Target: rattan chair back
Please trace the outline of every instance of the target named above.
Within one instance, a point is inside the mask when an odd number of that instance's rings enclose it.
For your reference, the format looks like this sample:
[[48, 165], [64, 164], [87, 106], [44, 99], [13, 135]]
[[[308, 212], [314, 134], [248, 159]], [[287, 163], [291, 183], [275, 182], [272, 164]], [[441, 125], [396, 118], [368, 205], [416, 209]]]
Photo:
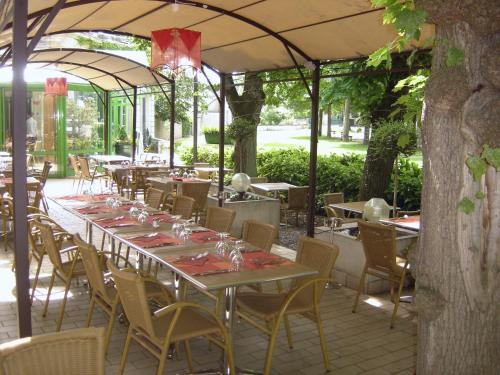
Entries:
[[[296, 279], [292, 283], [292, 290], [299, 287], [309, 281], [316, 278], [321, 278], [325, 279], [330, 278], [331, 273], [339, 253], [339, 249], [336, 245], [314, 238], [302, 236], [299, 240], [296, 262], [307, 266], [317, 271], [318, 275]], [[313, 284], [303, 290], [296, 298], [301, 304], [313, 306], [313, 288]], [[320, 286], [316, 294], [318, 303], [321, 298], [325, 288]]]
[[128, 169], [121, 169], [119, 168], [112, 172], [112, 178], [116, 185], [118, 193], [121, 195], [123, 195], [126, 189], [129, 188], [129, 177], [130, 173]]
[[199, 212], [204, 210], [206, 205], [209, 189], [212, 182], [186, 182], [182, 184], [182, 195], [193, 198], [195, 201], [194, 210]]
[[183, 219], [191, 219], [194, 209], [195, 203], [195, 199], [182, 195], [178, 195], [174, 199], [172, 210], [172, 215], [181, 215]]
[[35, 226], [39, 231], [43, 246], [45, 250], [48, 255], [51, 262], [56, 269], [64, 275], [65, 275], [62, 262], [58, 241], [55, 239], [52, 227], [49, 223], [43, 223], [39, 221], [35, 221]]
[[341, 191], [337, 193], [328, 193], [323, 195], [323, 199], [326, 213], [327, 213], [328, 218], [329, 217], [345, 218], [344, 210], [340, 209], [336, 209], [329, 207], [327, 207], [331, 204], [345, 203], [344, 202], [344, 195]]
[[274, 225], [260, 222], [255, 220], [248, 220], [243, 223], [242, 236], [243, 240], [264, 251], [269, 252], [278, 234], [278, 231]]
[[90, 167], [88, 158], [84, 157], [79, 157], [78, 159], [79, 161], [81, 173], [82, 177], [86, 180], [92, 180], [92, 174], [90, 170]]
[[309, 187], [307, 186], [300, 187], [290, 187], [288, 191], [288, 210], [305, 210], [307, 206]]
[[80, 169], [77, 158], [75, 155], [71, 155], [71, 153], [68, 157], [70, 161], [72, 167], [74, 171], [75, 176], [79, 176], [81, 172]]
[[235, 211], [227, 208], [217, 207], [212, 206], [207, 208], [206, 218], [204, 226], [207, 228], [217, 232], [230, 232], [236, 213]]
[[145, 283], [142, 276], [133, 272], [121, 271], [109, 259], [108, 265], [113, 277], [123, 309], [131, 327], [151, 337], [156, 337], [150, 308], [147, 297]]
[[28, 200], [28, 204], [29, 206], [38, 207], [40, 206], [41, 198], [41, 185], [37, 184], [27, 184], [26, 187], [27, 194]]
[[77, 233], [73, 237], [74, 244], [78, 247], [78, 251], [85, 269], [88, 281], [94, 293], [104, 300], [107, 304], [111, 305], [113, 302], [107, 291], [104, 278], [101, 259], [94, 245], [89, 244], [81, 239], [82, 238]]
[[18, 339], [0, 345], [0, 374], [5, 375], [29, 374], [46, 375], [105, 375], [105, 352], [104, 347], [105, 333], [104, 328], [82, 328]]
[[161, 190], [153, 188], [149, 188], [146, 194], [145, 203], [152, 208], [157, 209], [161, 209], [165, 197], [165, 193]]
[[359, 220], [358, 225], [361, 239], [365, 255], [367, 268], [368, 267], [382, 272], [391, 273], [397, 269], [396, 256], [396, 231], [395, 227], [374, 223], [370, 223]]

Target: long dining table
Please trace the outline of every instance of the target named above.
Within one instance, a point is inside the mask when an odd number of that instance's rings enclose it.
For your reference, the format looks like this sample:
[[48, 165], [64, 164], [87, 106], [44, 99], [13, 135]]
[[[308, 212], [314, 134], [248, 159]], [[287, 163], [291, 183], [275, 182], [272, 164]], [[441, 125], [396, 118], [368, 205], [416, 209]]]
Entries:
[[[235, 270], [228, 259], [217, 255], [215, 247], [218, 240], [218, 233], [197, 225], [193, 225], [191, 237], [182, 241], [171, 231], [175, 218], [167, 213], [149, 209], [149, 219], [144, 225], [129, 217], [127, 210], [131, 205], [130, 201], [123, 200], [122, 205], [114, 209], [106, 205], [106, 200], [110, 197], [121, 199], [113, 195], [100, 194], [91, 196], [80, 195], [50, 198], [59, 206], [85, 221], [87, 226], [87, 241], [92, 242], [92, 231], [94, 227], [109, 235], [111, 251], [115, 255], [115, 241], [118, 241], [136, 252], [136, 268], [141, 266], [143, 256], [154, 260], [174, 273], [174, 285], [176, 297], [181, 299], [180, 284], [182, 279], [205, 291], [224, 290], [225, 306], [222, 318], [232, 338], [236, 299], [236, 289], [241, 286], [309, 276], [317, 274], [315, 270], [279, 255], [261, 251], [248, 243], [244, 243], [243, 262], [239, 270]], [[159, 227], [154, 227], [151, 223], [153, 218], [160, 219]], [[225, 357], [224, 372], [229, 374], [229, 367]]]

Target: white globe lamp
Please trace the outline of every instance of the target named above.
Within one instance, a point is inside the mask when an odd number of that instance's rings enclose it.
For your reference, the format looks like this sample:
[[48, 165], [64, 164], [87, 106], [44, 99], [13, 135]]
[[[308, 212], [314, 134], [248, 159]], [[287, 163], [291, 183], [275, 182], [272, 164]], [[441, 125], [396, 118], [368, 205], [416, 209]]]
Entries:
[[389, 218], [389, 215], [391, 207], [387, 204], [385, 200], [381, 198], [372, 198], [366, 203], [364, 207], [363, 218], [367, 220], [368, 222], [377, 223], [380, 219]]
[[244, 195], [250, 186], [250, 178], [247, 174], [243, 173], [237, 173], [232, 177], [231, 184], [232, 188], [237, 192], [239, 193], [239, 198], [242, 199], [244, 198]]

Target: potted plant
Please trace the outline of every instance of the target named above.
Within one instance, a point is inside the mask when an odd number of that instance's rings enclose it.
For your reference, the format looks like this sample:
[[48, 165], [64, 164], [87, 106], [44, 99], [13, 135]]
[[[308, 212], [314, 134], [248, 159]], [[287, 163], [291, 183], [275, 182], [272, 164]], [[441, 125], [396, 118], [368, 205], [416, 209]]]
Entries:
[[114, 141], [115, 154], [126, 156], [131, 156], [132, 154], [132, 143], [129, 137], [128, 137], [125, 125], [121, 125], [118, 130], [118, 132], [117, 136]]
[[[204, 133], [206, 143], [209, 144], [219, 144], [219, 129], [215, 127], [207, 127], [202, 130], [203, 135]], [[230, 137], [226, 135], [224, 140], [224, 144], [230, 145], [234, 144], [234, 140]]]

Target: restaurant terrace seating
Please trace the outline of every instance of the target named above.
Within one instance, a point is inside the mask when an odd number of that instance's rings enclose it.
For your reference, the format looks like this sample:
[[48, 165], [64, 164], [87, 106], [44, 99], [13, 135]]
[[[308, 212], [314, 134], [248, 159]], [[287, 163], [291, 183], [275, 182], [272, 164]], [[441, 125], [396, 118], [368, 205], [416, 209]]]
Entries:
[[105, 356], [104, 349], [105, 333], [103, 328], [81, 328], [62, 332], [45, 334], [19, 339], [0, 345], [0, 374], [7, 375], [35, 374], [40, 375], [105, 375]]
[[151, 313], [146, 293], [145, 280], [142, 275], [118, 270], [113, 263], [108, 261], [108, 266], [112, 273], [125, 314], [129, 322], [129, 326], [118, 374], [123, 374], [126, 364], [131, 341], [135, 341], [152, 354], [159, 360], [157, 375], [163, 374], [170, 345], [181, 342], [184, 344], [189, 371], [193, 372], [192, 358], [189, 340], [198, 337], [203, 337], [220, 347], [227, 355], [231, 373], [235, 373], [230, 339], [225, 327], [218, 317], [205, 307], [201, 305], [188, 302], [176, 302], [173, 295], [165, 288], [166, 295], [169, 295], [168, 305]]
[[73, 180], [73, 187], [74, 189], [74, 184], [76, 180], [78, 180], [77, 189], [78, 192], [80, 185], [82, 181], [82, 175], [80, 166], [77, 158], [75, 155], [69, 154], [68, 157], [74, 173]]
[[217, 232], [224, 232], [229, 233], [231, 229], [236, 213], [235, 211], [227, 208], [217, 207], [212, 206], [207, 208], [206, 218], [205, 220], [204, 227], [213, 230]]
[[83, 189], [83, 184], [84, 186], [85, 181], [89, 182], [89, 188], [92, 188], [93, 182], [94, 184], [95, 179], [99, 179], [107, 177], [106, 176], [106, 174], [97, 173], [97, 168], [95, 167], [91, 168], [89, 161], [89, 158], [83, 157], [79, 157], [78, 159], [81, 171], [82, 181], [81, 189]]
[[307, 202], [309, 190], [309, 186], [303, 186], [301, 187], [290, 187], [288, 191], [288, 201], [280, 206], [282, 211], [283, 211], [284, 215], [285, 229], [288, 229], [288, 216], [290, 212], [294, 212], [296, 216], [296, 227], [299, 223], [299, 213], [305, 213], [307, 209]]
[[181, 215], [181, 219], [191, 219], [193, 214], [194, 208], [196, 202], [193, 198], [181, 195], [177, 195], [174, 199], [173, 205], [171, 211], [172, 215]]
[[157, 189], [153, 188], [148, 188], [146, 193], [145, 202], [149, 207], [156, 209], [161, 209], [163, 205], [165, 194], [162, 190]]
[[198, 222], [199, 218], [205, 214], [205, 210], [206, 206], [207, 198], [211, 182], [184, 182], [182, 185], [182, 195], [193, 198], [195, 202], [193, 209], [193, 213], [195, 216], [195, 221]]
[[[284, 322], [289, 347], [293, 348], [292, 330], [288, 321], [288, 315], [299, 314], [315, 322], [318, 330], [320, 344], [322, 351], [325, 370], [330, 371], [329, 355], [321, 321], [319, 304], [325, 288], [326, 283], [331, 281], [330, 275], [339, 253], [338, 247], [320, 240], [302, 236], [299, 241], [296, 262], [310, 267], [318, 271], [317, 275], [293, 280], [287, 293], [238, 292], [237, 297], [237, 313], [241, 318], [269, 336], [269, 344], [263, 373], [267, 375], [271, 373], [272, 358], [277, 339], [278, 332], [282, 321]], [[262, 325], [256, 318], [265, 321]]]
[[[363, 291], [365, 278], [367, 274], [389, 281], [390, 285], [391, 298], [394, 303], [393, 311], [389, 327], [393, 328], [400, 300], [401, 291], [403, 287], [408, 266], [408, 261], [400, 260], [396, 255], [396, 227], [366, 222], [359, 220], [358, 225], [361, 239], [366, 260], [353, 307], [353, 313], [355, 313], [359, 302], [360, 295]], [[394, 287], [397, 286], [397, 294], [394, 296]]]
[[[61, 328], [67, 297], [72, 280], [85, 275], [85, 271], [81, 259], [68, 252], [75, 252], [77, 247], [73, 246], [62, 249], [62, 239], [69, 239], [73, 236], [66, 232], [62, 232], [54, 233], [51, 225], [46, 223], [36, 222], [36, 227], [40, 232], [43, 246], [51, 261], [53, 268], [46, 299], [43, 314], [44, 318], [47, 314], [49, 301], [54, 282], [56, 277], [63, 281], [65, 286], [64, 295], [61, 302], [60, 311], [56, 326], [56, 331], [59, 331]], [[62, 260], [62, 254], [67, 254], [70, 259], [66, 261]]]

